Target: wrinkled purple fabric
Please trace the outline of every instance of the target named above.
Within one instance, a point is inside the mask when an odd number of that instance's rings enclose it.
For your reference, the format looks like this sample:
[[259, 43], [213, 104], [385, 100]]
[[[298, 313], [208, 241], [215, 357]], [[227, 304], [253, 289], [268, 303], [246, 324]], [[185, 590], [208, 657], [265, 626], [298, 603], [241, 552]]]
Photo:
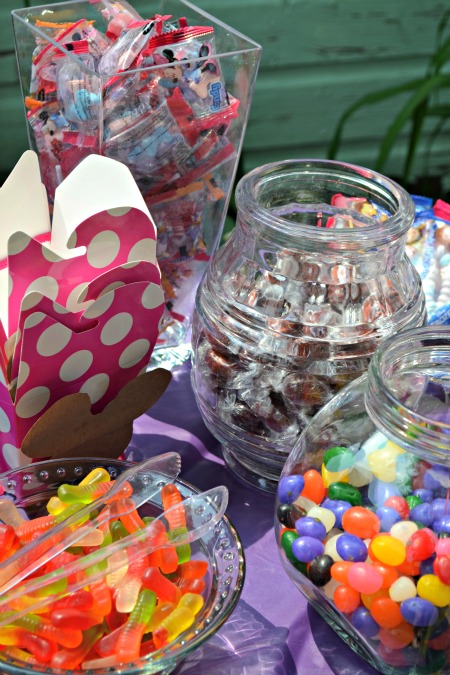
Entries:
[[227, 470], [222, 459], [219, 443], [207, 430], [197, 409], [190, 382], [190, 370], [188, 364], [174, 370], [172, 382], [163, 397], [148, 413], [135, 421], [133, 437], [127, 453], [128, 459], [136, 461], [171, 450], [179, 452], [182, 458], [181, 477], [204, 491], [222, 483], [230, 490], [227, 513], [237, 530], [243, 543], [246, 560], [246, 576], [242, 595], [232, 615], [214, 636], [191, 654], [173, 671], [177, 675], [331, 675], [376, 675], [376, 671], [348, 647], [306, 601], [287, 576], [281, 565], [273, 531], [274, 497], [244, 485]]

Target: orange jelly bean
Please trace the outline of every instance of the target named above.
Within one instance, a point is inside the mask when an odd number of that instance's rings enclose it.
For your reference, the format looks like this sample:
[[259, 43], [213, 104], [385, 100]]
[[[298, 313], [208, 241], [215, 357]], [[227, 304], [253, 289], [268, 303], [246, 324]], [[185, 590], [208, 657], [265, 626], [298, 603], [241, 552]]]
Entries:
[[370, 609], [371, 614], [375, 621], [383, 628], [394, 628], [403, 622], [403, 618], [398, 604], [390, 598], [383, 597], [379, 597], [372, 602]]
[[360, 602], [360, 593], [356, 591], [349, 586], [345, 585], [341, 585], [336, 588], [333, 598], [335, 605], [338, 609], [344, 613], [351, 613], [359, 606]]
[[300, 496], [305, 497], [313, 501], [317, 504], [320, 504], [323, 500], [326, 493], [326, 489], [322, 477], [319, 472], [314, 469], [309, 469], [304, 475], [304, 487]]

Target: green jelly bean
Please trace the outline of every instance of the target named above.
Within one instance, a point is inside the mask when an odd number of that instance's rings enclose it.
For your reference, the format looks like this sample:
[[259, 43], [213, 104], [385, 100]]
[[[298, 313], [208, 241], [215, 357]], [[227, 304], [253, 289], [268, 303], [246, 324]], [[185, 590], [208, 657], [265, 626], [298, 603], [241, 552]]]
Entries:
[[348, 453], [352, 454], [348, 449], [348, 448], [341, 446], [337, 446], [327, 450], [324, 456], [323, 463], [324, 461], [325, 466], [327, 466], [328, 462], [333, 458], [344, 454], [348, 454]]
[[415, 495], [409, 495], [405, 498], [410, 510], [419, 505], [423, 503], [423, 501], [419, 496]]
[[298, 538], [297, 532], [287, 531], [282, 534], [281, 540], [281, 545], [286, 554], [286, 556], [288, 559], [297, 570], [304, 575], [307, 576], [307, 564], [298, 560], [292, 553], [292, 544], [294, 540]]
[[359, 489], [352, 485], [351, 484], [338, 481], [330, 484], [328, 490], [328, 498], [334, 500], [342, 500], [348, 502], [354, 506], [362, 506], [362, 497]]

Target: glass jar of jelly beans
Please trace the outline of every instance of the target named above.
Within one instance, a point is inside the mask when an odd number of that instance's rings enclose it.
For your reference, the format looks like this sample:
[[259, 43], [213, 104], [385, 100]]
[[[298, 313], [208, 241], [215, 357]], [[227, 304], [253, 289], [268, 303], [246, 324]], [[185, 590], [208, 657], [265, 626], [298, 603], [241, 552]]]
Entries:
[[288, 459], [278, 485], [275, 527], [282, 563], [289, 576], [331, 626], [357, 651], [383, 673], [410, 673], [415, 675], [450, 672], [450, 334], [447, 326], [412, 329], [387, 340], [376, 350], [367, 374], [345, 388], [319, 412], [303, 432]]
[[226, 462], [241, 478], [265, 490], [274, 490], [289, 451], [310, 418], [344, 386], [366, 372], [369, 360], [381, 340], [399, 331], [425, 323], [425, 305], [419, 277], [405, 253], [406, 234], [414, 218], [414, 206], [408, 194], [395, 183], [372, 171], [343, 163], [317, 160], [294, 160], [267, 165], [250, 172], [237, 185], [238, 221], [229, 241], [217, 252], [198, 290], [193, 330], [193, 382], [200, 411], [211, 432], [221, 441]]

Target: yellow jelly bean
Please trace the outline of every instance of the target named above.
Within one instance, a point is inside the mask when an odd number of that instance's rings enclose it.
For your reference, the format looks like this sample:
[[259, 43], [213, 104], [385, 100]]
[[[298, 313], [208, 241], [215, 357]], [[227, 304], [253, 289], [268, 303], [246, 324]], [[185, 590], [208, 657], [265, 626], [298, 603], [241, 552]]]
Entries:
[[406, 548], [403, 542], [389, 535], [379, 535], [372, 540], [369, 551], [379, 561], [395, 567], [402, 564], [406, 558]]
[[322, 464], [321, 472], [323, 480], [325, 487], [329, 487], [330, 484], [334, 482], [349, 482], [349, 478], [350, 468], [346, 468], [340, 471], [328, 471], [324, 464]]
[[417, 583], [417, 592], [420, 597], [430, 602], [438, 607], [445, 607], [450, 604], [450, 586], [443, 583], [440, 580], [436, 575], [430, 574], [422, 576]]
[[369, 466], [375, 477], [385, 482], [393, 482], [396, 478], [396, 468], [397, 458], [399, 454], [406, 452], [393, 443], [388, 442], [384, 447], [369, 454], [367, 458]]

